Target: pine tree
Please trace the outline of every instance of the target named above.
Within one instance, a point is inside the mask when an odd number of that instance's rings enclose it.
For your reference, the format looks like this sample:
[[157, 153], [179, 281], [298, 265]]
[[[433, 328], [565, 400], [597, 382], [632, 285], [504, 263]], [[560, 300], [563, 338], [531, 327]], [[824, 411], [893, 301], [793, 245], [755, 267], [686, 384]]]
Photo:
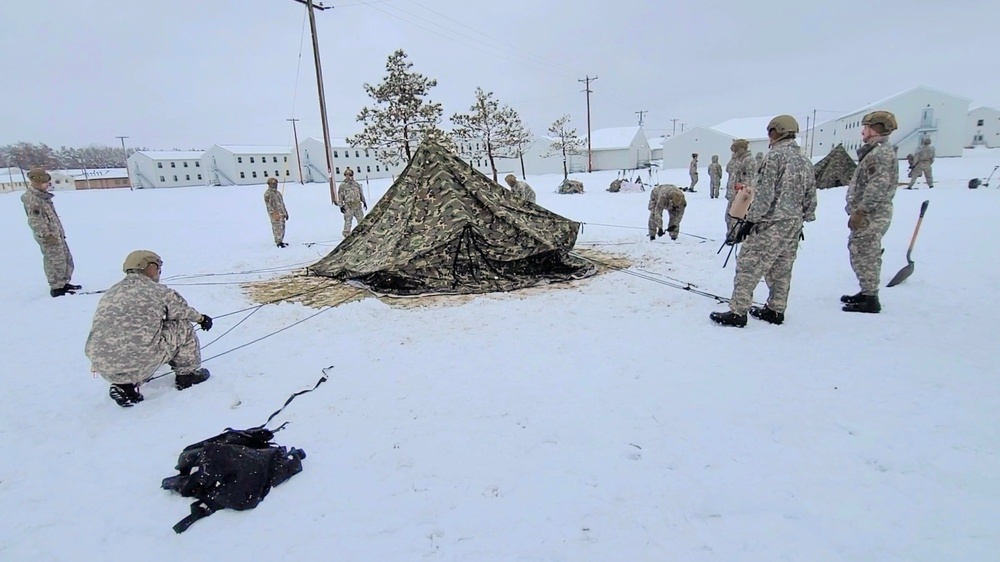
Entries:
[[553, 138], [557, 139], [552, 142], [549, 153], [546, 156], [562, 155], [564, 172], [564, 180], [568, 179], [568, 156], [580, 153], [582, 142], [577, 136], [576, 129], [569, 127], [570, 115], [564, 115], [558, 119], [549, 127], [548, 131]]
[[505, 124], [500, 136], [505, 139], [507, 152], [500, 157], [507, 158], [516, 158], [520, 161], [522, 173], [522, 178], [526, 176], [524, 160], [524, 154], [531, 145], [533, 140], [533, 133], [525, 126], [518, 113], [512, 111], [512, 116]]
[[484, 92], [481, 87], [477, 87], [475, 101], [467, 114], [457, 113], [450, 118], [455, 127], [453, 135], [460, 139], [481, 141], [483, 154], [490, 163], [493, 179], [496, 183], [498, 173], [495, 160], [512, 151], [513, 146], [508, 135], [511, 129], [511, 123], [519, 118], [516, 112], [508, 106], [500, 104], [493, 96], [493, 92]]
[[379, 160], [388, 165], [395, 165], [403, 159], [408, 162], [414, 149], [424, 138], [427, 130], [436, 128], [440, 122], [443, 111], [441, 104], [428, 101], [426, 97], [430, 89], [437, 85], [437, 81], [410, 70], [413, 65], [403, 50], [399, 49], [389, 56], [386, 65], [387, 76], [376, 87], [365, 82], [364, 89], [375, 102], [372, 107], [363, 107], [356, 120], [365, 124], [362, 132], [347, 139], [349, 145], [374, 150]]

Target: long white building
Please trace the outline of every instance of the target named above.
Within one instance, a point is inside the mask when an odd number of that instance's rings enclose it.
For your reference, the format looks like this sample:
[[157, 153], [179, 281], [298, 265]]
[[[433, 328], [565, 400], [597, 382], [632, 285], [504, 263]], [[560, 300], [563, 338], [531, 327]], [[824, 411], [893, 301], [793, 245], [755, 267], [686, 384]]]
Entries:
[[131, 185], [137, 189], [196, 186], [207, 184], [206, 173], [201, 161], [204, 151], [140, 151], [132, 154], [128, 159], [128, 166]]
[[1000, 147], [1000, 110], [990, 107], [979, 107], [970, 111], [968, 115], [968, 124], [966, 138], [966, 147], [979, 147], [996, 148]]
[[201, 156], [202, 168], [206, 169], [208, 184], [213, 185], [259, 185], [267, 182], [269, 178], [276, 178], [280, 181], [297, 181], [297, 174], [293, 173], [293, 165], [290, 147], [284, 146], [234, 145], [214, 145]]
[[[592, 131], [590, 137], [590, 150], [592, 154], [592, 171], [613, 170], [628, 170], [648, 166], [651, 156], [651, 149], [641, 126], [605, 128]], [[586, 136], [582, 141], [584, 152], [588, 148]]]

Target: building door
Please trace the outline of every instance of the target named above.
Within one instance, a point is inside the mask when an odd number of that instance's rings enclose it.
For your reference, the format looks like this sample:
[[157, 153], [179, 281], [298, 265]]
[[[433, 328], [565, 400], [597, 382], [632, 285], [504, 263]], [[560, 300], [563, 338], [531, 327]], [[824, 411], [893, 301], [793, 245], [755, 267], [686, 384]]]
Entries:
[[922, 113], [921, 128], [933, 128], [933, 108], [925, 108]]

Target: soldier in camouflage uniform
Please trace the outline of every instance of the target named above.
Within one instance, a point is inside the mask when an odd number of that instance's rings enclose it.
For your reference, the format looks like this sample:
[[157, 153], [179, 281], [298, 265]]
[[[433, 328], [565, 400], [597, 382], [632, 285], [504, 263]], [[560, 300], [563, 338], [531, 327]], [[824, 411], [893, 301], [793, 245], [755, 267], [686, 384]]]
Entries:
[[51, 185], [51, 177], [45, 170], [34, 168], [28, 174], [30, 185], [21, 198], [30, 228], [36, 241], [39, 245], [43, 259], [43, 267], [50, 289], [50, 296], [56, 297], [72, 294], [82, 287], [70, 283], [74, 269], [74, 262], [66, 241], [63, 227], [52, 202], [54, 195], [49, 192]]
[[351, 233], [353, 220], [357, 220], [359, 225], [364, 216], [367, 206], [361, 186], [354, 179], [354, 171], [348, 167], [344, 173], [345, 179], [339, 186], [338, 193], [342, 212], [344, 216], [344, 223], [343, 236], [346, 238]]
[[756, 174], [757, 167], [749, 151], [749, 142], [744, 139], [736, 139], [731, 146], [732, 156], [726, 167], [727, 175], [726, 197], [727, 201], [725, 217], [726, 223], [726, 233], [730, 232], [737, 221], [729, 215], [729, 210], [736, 195], [737, 190], [744, 186], [750, 186], [752, 181]]
[[764, 152], [757, 152], [755, 156], [755, 165], [756, 167], [755, 172], [755, 176], [763, 164], [764, 158]]
[[268, 179], [264, 197], [265, 206], [270, 219], [275, 245], [280, 248], [288, 247], [283, 241], [285, 232], [285, 223], [289, 218], [288, 213], [284, 204], [282, 194], [277, 190], [278, 180], [272, 177]]
[[663, 184], [655, 187], [651, 190], [648, 208], [650, 212], [648, 223], [648, 233], [651, 241], [664, 234], [662, 216], [664, 210], [668, 211], [668, 225], [666, 230], [672, 240], [676, 240], [679, 234], [679, 227], [686, 208], [686, 199], [682, 189], [670, 184]]
[[699, 178], [698, 167], [698, 156], [697, 152], [692, 154], [692, 159], [689, 165], [689, 174], [691, 182], [689, 188], [685, 190], [693, 193], [697, 191], [694, 188], [697, 183]]
[[881, 240], [889, 228], [893, 212], [893, 199], [896, 192], [899, 172], [896, 152], [887, 137], [898, 127], [894, 115], [886, 111], [875, 111], [862, 118], [862, 138], [865, 144], [859, 151], [859, 163], [850, 182], [846, 200], [846, 210], [850, 217], [848, 223], [850, 231], [848, 246], [852, 267], [858, 279], [861, 291], [854, 295], [841, 296], [844, 311], [853, 312], [878, 313], [881, 309], [878, 295], [882, 262]]
[[723, 171], [721, 164], [719, 164], [719, 155], [713, 155], [712, 160], [708, 167], [708, 171], [710, 178], [710, 199], [718, 198], [721, 185], [721, 179]]
[[[803, 155], [795, 140], [799, 127], [795, 119], [787, 114], [773, 118], [767, 127], [771, 147], [753, 185], [755, 196], [736, 241], [746, 240], [737, 258], [733, 295], [729, 304], [730, 312], [712, 312], [709, 317], [714, 321], [725, 326], [745, 327], [748, 313], [757, 318], [773, 324], [783, 323], [793, 266], [803, 228], [803, 221], [814, 221], [817, 202], [814, 171], [811, 161]], [[767, 304], [763, 307], [751, 307], [754, 290], [763, 276], [769, 289]]]
[[513, 174], [509, 174], [505, 177], [505, 181], [511, 189], [512, 194], [516, 197], [525, 201], [534, 203], [536, 199], [536, 195], [532, 187], [524, 181], [519, 181]]
[[911, 179], [906, 189], [911, 189], [922, 174], [929, 188], [934, 188], [933, 184], [932, 165], [934, 161], [936, 153], [935, 149], [931, 145], [931, 139], [928, 137], [924, 137], [921, 146], [914, 156], [912, 167], [910, 174]]
[[191, 324], [198, 324], [205, 332], [212, 328], [212, 319], [194, 309], [175, 291], [159, 283], [162, 266], [162, 259], [152, 251], [138, 250], [130, 253], [122, 264], [126, 277], [108, 289], [99, 301], [85, 348], [86, 355], [92, 364], [92, 370], [111, 383], [109, 394], [120, 406], [129, 407], [143, 400], [138, 387], [151, 377], [158, 367], [166, 363], [175, 371], [175, 388], [182, 390], [205, 381], [210, 375], [207, 369], [202, 368], [199, 342]]

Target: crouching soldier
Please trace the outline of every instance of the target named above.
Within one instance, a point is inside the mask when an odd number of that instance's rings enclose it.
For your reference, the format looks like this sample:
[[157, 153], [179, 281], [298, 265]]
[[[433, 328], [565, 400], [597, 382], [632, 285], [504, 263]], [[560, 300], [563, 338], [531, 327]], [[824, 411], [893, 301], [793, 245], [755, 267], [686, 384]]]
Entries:
[[664, 234], [662, 216], [664, 210], [668, 211], [668, 225], [666, 230], [672, 240], [676, 240], [679, 234], [679, 227], [686, 208], [686, 199], [682, 189], [669, 184], [655, 186], [652, 190], [648, 207], [650, 214], [648, 225], [648, 231], [651, 241]]
[[212, 319], [194, 309], [175, 291], [159, 283], [163, 260], [151, 251], [137, 250], [126, 257], [123, 267], [126, 277], [108, 290], [99, 301], [85, 349], [86, 355], [92, 364], [92, 371], [111, 383], [109, 394], [121, 407], [129, 407], [143, 400], [138, 387], [150, 378], [158, 367], [166, 363], [175, 371], [175, 388], [182, 390], [205, 381], [210, 377], [209, 370], [201, 368], [200, 344], [191, 324], [198, 324], [205, 332], [212, 328]]

